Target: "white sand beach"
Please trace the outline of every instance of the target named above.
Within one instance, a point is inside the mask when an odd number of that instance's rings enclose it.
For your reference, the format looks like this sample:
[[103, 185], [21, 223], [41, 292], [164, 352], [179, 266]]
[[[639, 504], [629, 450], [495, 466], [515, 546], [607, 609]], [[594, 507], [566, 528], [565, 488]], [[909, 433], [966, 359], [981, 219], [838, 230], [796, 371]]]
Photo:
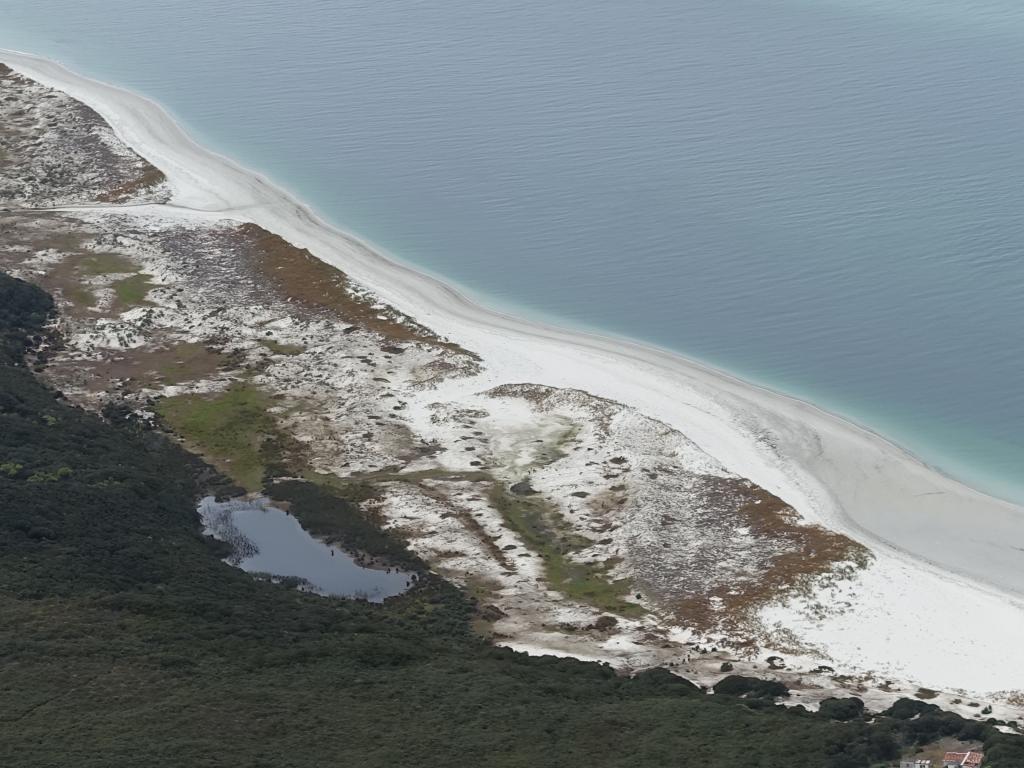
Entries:
[[868, 547], [876, 558], [858, 580], [813, 597], [827, 605], [843, 604], [843, 610], [811, 618], [800, 604], [765, 608], [763, 619], [824, 648], [843, 671], [869, 672], [948, 691], [959, 690], [979, 695], [1024, 688], [1024, 509], [970, 488], [936, 471], [881, 436], [807, 403], [742, 381], [669, 352], [625, 340], [559, 329], [492, 311], [445, 284], [326, 224], [310, 209], [267, 180], [197, 145], [158, 104], [133, 93], [77, 75], [52, 61], [0, 49], [0, 60], [28, 77], [65, 92], [95, 109], [125, 142], [165, 173], [174, 193], [170, 205], [151, 206], [160, 216], [211, 217], [255, 223], [338, 267], [393, 306], [483, 358], [483, 373], [471, 379], [449, 379], [441, 388], [481, 390], [506, 383], [527, 382], [581, 390], [631, 406], [680, 430], [720, 464], [781, 497], [806, 519], [850, 536]]

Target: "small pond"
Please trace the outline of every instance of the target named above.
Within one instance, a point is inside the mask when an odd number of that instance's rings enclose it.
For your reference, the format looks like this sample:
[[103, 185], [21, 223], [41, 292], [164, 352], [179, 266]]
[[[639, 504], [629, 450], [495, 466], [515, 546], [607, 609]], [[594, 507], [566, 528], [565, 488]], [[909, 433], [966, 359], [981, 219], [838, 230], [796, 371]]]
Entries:
[[198, 509], [205, 533], [232, 545], [233, 553], [225, 561], [248, 572], [300, 580], [300, 588], [317, 594], [363, 599], [376, 603], [405, 591], [415, 578], [413, 574], [392, 569], [367, 568], [356, 563], [353, 557], [344, 551], [318, 540], [305, 531], [294, 517], [262, 497], [217, 502], [213, 497], [205, 497], [200, 503]]

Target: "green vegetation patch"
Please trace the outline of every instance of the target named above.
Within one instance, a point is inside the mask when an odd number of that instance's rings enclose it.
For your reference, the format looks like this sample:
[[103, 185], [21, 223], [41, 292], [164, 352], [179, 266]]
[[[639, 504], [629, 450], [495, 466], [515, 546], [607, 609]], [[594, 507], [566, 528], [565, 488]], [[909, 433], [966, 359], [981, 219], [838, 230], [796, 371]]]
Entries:
[[334, 474], [322, 473], [307, 469], [300, 474], [302, 478], [349, 501], [359, 504], [368, 500], [379, 498], [380, 494], [379, 490], [373, 483], [363, 481], [357, 478], [342, 478]]
[[511, 529], [518, 533], [529, 547], [543, 558], [547, 578], [552, 587], [572, 598], [593, 605], [601, 610], [613, 612], [626, 616], [637, 616], [643, 613], [642, 607], [622, 599], [629, 591], [630, 585], [627, 579], [610, 580], [607, 573], [618, 561], [612, 560], [601, 563], [577, 563], [568, 556], [589, 546], [592, 542], [569, 531], [557, 510], [541, 499], [518, 496], [510, 492], [500, 482], [494, 482], [488, 494], [489, 502], [502, 516]]
[[264, 443], [277, 432], [275, 419], [267, 412], [273, 401], [269, 395], [248, 383], [238, 383], [223, 392], [210, 395], [188, 394], [161, 399], [157, 404], [157, 410], [171, 429], [228, 475], [248, 490], [255, 491], [262, 488], [267, 459]]
[[140, 366], [144, 367], [148, 362], [164, 384], [176, 384], [200, 379], [216, 371], [225, 362], [221, 355], [208, 349], [204, 345], [194, 342], [182, 342], [167, 349], [141, 356]]
[[82, 257], [77, 263], [79, 270], [85, 275], [100, 275], [130, 273], [135, 273], [139, 271], [138, 267], [125, 257], [117, 254], [107, 253], [100, 253]]
[[546, 446], [545, 450], [540, 454], [540, 466], [546, 466], [554, 463], [568, 456], [568, 452], [565, 450], [570, 442], [576, 438], [580, 430], [580, 424], [572, 424], [566, 430], [556, 437], [550, 446]]
[[146, 298], [149, 291], [155, 286], [150, 282], [151, 276], [143, 272], [117, 281], [112, 284], [118, 303], [122, 306], [129, 307], [147, 304]]
[[97, 302], [96, 296], [88, 289], [79, 285], [67, 285], [62, 290], [62, 294], [66, 300], [72, 303], [76, 308], [85, 309], [96, 306]]
[[148, 278], [138, 274], [138, 268], [123, 256], [107, 253], [101, 253], [75, 257], [70, 257], [52, 269], [47, 278], [51, 288], [59, 288], [64, 298], [77, 309], [88, 309], [96, 306], [97, 300], [91, 288], [83, 283], [84, 278], [131, 273], [130, 277], [124, 278], [113, 284], [120, 306], [132, 306], [142, 303], [149, 288]]

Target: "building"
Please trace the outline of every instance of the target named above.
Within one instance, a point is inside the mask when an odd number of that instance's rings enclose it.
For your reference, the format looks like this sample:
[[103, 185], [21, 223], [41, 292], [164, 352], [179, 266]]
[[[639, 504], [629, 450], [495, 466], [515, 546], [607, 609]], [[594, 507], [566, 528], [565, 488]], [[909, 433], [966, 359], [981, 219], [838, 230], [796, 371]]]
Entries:
[[900, 762], [900, 768], [932, 768], [933, 762], [929, 759], [916, 759], [914, 760], [905, 760]]
[[983, 760], [983, 753], [975, 751], [970, 751], [966, 752], [946, 752], [943, 759], [943, 768], [957, 768], [961, 766], [968, 768], [980, 768]]

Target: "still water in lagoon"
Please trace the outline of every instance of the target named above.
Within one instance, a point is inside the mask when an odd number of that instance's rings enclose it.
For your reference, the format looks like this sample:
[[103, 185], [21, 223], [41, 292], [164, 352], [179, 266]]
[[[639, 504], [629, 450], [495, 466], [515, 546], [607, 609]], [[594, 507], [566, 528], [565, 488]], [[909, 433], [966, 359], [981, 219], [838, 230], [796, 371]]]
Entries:
[[349, 554], [338, 548], [317, 540], [304, 530], [296, 519], [261, 497], [218, 502], [212, 497], [204, 497], [198, 508], [206, 533], [231, 544], [235, 551], [226, 561], [248, 572], [301, 579], [305, 590], [324, 595], [365, 599], [376, 603], [405, 591], [414, 575], [394, 569], [382, 570], [360, 566]]

